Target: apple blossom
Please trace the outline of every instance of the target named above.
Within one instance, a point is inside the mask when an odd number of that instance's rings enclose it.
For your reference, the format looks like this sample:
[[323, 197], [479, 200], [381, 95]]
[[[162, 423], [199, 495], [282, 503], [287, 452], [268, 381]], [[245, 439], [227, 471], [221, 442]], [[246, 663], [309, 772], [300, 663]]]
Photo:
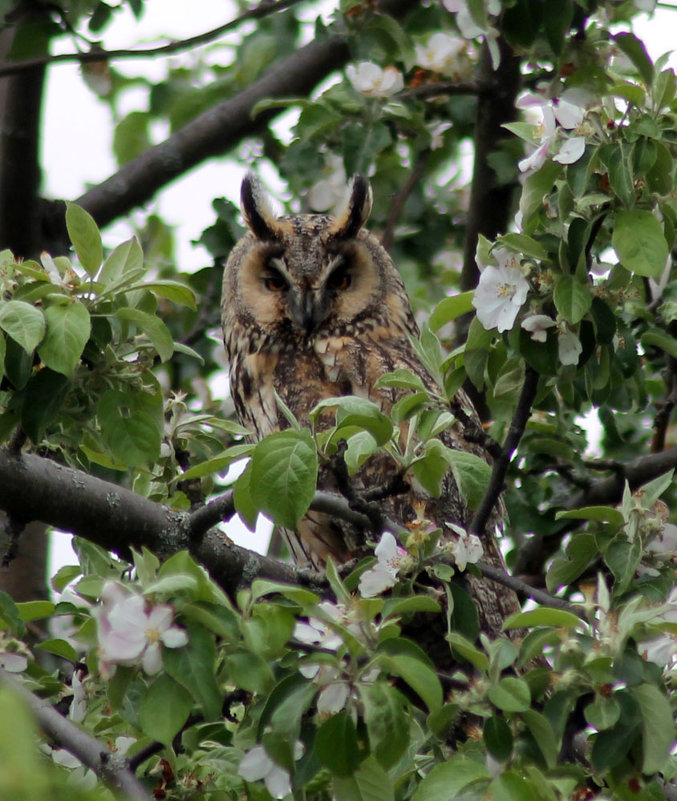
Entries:
[[558, 351], [560, 362], [564, 365], [577, 365], [582, 349], [581, 343], [577, 336], [572, 332], [565, 329], [558, 334]]
[[377, 558], [376, 565], [361, 575], [359, 583], [359, 591], [363, 598], [370, 598], [376, 596], [395, 585], [401, 561], [406, 554], [406, 550], [397, 544], [396, 540], [392, 533], [385, 531], [374, 551]]
[[[274, 798], [283, 798], [291, 792], [291, 780], [289, 772], [272, 760], [266, 751], [263, 745], [256, 745], [244, 755], [239, 764], [238, 771], [241, 777], [250, 782], [263, 780], [270, 795]], [[294, 747], [294, 757], [297, 761], [303, 754], [303, 744], [297, 740]]]
[[499, 262], [498, 266], [488, 265], [483, 269], [472, 301], [477, 313], [477, 317], [485, 329], [497, 328], [499, 332], [511, 330], [520, 309], [526, 300], [529, 286], [518, 264], [516, 256], [504, 248], [498, 248], [493, 252]]
[[459, 37], [443, 32], [436, 32], [430, 37], [425, 45], [416, 45], [416, 59], [419, 66], [430, 71], [447, 75], [453, 75], [462, 72], [459, 60], [459, 54], [463, 51], [464, 43]]
[[464, 528], [452, 523], [446, 523], [457, 535], [457, 539], [451, 542], [448, 547], [454, 558], [457, 569], [463, 572], [466, 568], [468, 563], [474, 564], [483, 556], [483, 547], [479, 538], [474, 534], [469, 534]]
[[[499, 33], [492, 25], [485, 28], [480, 27], [473, 18], [467, 0], [442, 0], [443, 6], [449, 11], [456, 14], [456, 22], [462, 36], [466, 39], [474, 39], [482, 36], [485, 40], [490, 53], [493, 68], [498, 69], [500, 62], [500, 53], [497, 43]], [[501, 5], [500, 0], [488, 0], [486, 7], [488, 13], [495, 16], [501, 12]]]
[[547, 315], [539, 314], [532, 314], [522, 320], [521, 327], [531, 334], [531, 339], [538, 342], [545, 342], [547, 338], [547, 329], [555, 326], [556, 322]]
[[315, 211], [323, 212], [331, 209], [345, 197], [347, 180], [342, 158], [334, 154], [330, 154], [327, 158], [327, 166], [324, 171], [325, 177], [316, 182], [309, 191], [308, 198], [310, 207]]
[[104, 672], [112, 672], [111, 665], [134, 665], [140, 660], [144, 671], [150, 675], [157, 673], [162, 665], [160, 644], [170, 648], [178, 648], [187, 644], [188, 638], [184, 630], [172, 625], [173, 611], [168, 605], [157, 605], [147, 610], [144, 596], [129, 591], [116, 582], [108, 581], [104, 586], [101, 597], [102, 604], [92, 611], [96, 621], [100, 660]]
[[[565, 90], [560, 97], [549, 99], [540, 94], [527, 92], [517, 100], [516, 106], [524, 110], [534, 108], [540, 109], [542, 120], [538, 127], [539, 145], [530, 155], [519, 162], [518, 166], [521, 172], [539, 169], [546, 161], [548, 154], [558, 135], [558, 126], [566, 130], [576, 129], [583, 123], [585, 116], [585, 103], [588, 98], [570, 90]], [[584, 153], [586, 141], [584, 136], [575, 136], [566, 138], [553, 158], [557, 163], [568, 164], [576, 162]]]
[[365, 95], [375, 97], [388, 97], [403, 89], [404, 83], [402, 74], [393, 66], [383, 68], [372, 62], [361, 62], [355, 66], [351, 64], [346, 67], [346, 75], [353, 86], [357, 91]]

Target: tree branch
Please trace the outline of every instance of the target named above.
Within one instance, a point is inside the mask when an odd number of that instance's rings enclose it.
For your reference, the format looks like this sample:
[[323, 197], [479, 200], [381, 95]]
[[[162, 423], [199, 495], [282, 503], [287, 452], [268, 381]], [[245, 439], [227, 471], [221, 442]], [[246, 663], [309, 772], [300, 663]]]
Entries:
[[469, 531], [481, 536], [492, 512], [500, 496], [511, 459], [520, 441], [531, 412], [532, 405], [536, 395], [539, 379], [539, 375], [531, 366], [527, 365], [521, 393], [508, 433], [502, 447], [502, 452], [494, 463], [490, 480], [486, 490], [469, 526]]
[[[212, 157], [225, 153], [246, 137], [258, 135], [271, 119], [284, 111], [279, 108], [263, 110], [252, 119], [252, 111], [260, 101], [291, 96], [305, 96], [330, 73], [342, 67], [350, 58], [349, 45], [343, 37], [331, 36], [327, 39], [312, 42], [288, 57], [276, 63], [260, 78], [238, 94], [221, 102], [199, 115], [164, 141], [127, 163], [116, 173], [78, 198], [77, 203], [87, 210], [102, 227], [148, 201], [162, 188], [194, 166]], [[49, 230], [59, 232], [63, 250], [68, 248], [62, 204], [54, 204], [44, 209], [43, 225]], [[413, 0], [383, 0], [377, 7], [381, 11], [399, 16], [418, 4]]]
[[122, 792], [129, 801], [150, 801], [150, 796], [146, 792], [130, 769], [126, 759], [112, 752], [108, 748], [58, 712], [48, 700], [38, 698], [0, 668], [0, 681], [11, 687], [12, 691], [21, 698], [34, 714], [41, 729], [60, 746], [80, 760], [86, 767], [91, 769], [109, 788]]
[[228, 31], [237, 27], [245, 21], [262, 18], [276, 12], [298, 4], [302, 0], [278, 0], [274, 2], [266, 0], [226, 23], [213, 29], [183, 40], [175, 40], [160, 46], [139, 49], [95, 50], [52, 55], [14, 62], [4, 62], [0, 68], [0, 77], [12, 75], [39, 67], [44, 67], [59, 63], [76, 62], [81, 64], [95, 62], [107, 62], [124, 58], [154, 57], [173, 54], [209, 43]]
[[630, 462], [615, 464], [615, 471], [614, 475], [596, 482], [579, 492], [563, 505], [563, 508], [569, 510], [591, 505], [613, 505], [621, 501], [626, 480], [632, 491], [677, 467], [677, 446], [664, 451], [643, 456]]

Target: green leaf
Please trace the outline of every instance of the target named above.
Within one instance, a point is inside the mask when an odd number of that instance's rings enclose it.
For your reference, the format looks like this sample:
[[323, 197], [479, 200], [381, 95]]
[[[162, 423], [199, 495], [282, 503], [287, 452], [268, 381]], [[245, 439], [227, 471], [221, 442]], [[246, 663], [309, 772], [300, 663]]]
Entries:
[[487, 719], [484, 724], [483, 737], [485, 744], [490, 755], [499, 762], [504, 762], [508, 760], [512, 754], [513, 744], [513, 736], [509, 726], [503, 717], [494, 716]]
[[464, 314], [470, 313], [473, 309], [472, 302], [474, 291], [468, 291], [456, 295], [444, 298], [439, 302], [431, 314], [428, 322], [431, 329], [435, 332], [444, 325]]
[[243, 649], [230, 651], [225, 658], [225, 664], [232, 681], [239, 687], [250, 692], [263, 693], [270, 689], [274, 682], [274, 677], [269, 665], [260, 655]]
[[179, 732], [188, 719], [192, 705], [191, 695], [179, 684], [168, 675], [163, 673], [156, 678], [142, 697], [139, 710], [139, 722], [144, 733], [152, 739], [160, 742], [167, 746], [171, 745], [173, 739]]
[[575, 519], [592, 520], [611, 523], [612, 525], [619, 526], [623, 525], [625, 521], [622, 513], [617, 509], [613, 507], [601, 506], [590, 506], [566, 511], [560, 511], [556, 513], [556, 519]]
[[538, 241], [532, 237], [522, 233], [510, 232], [500, 236], [500, 241], [511, 249], [531, 258], [541, 261], [548, 259], [548, 253], [544, 246]]
[[442, 481], [449, 468], [449, 462], [446, 451], [448, 450], [440, 440], [432, 439], [425, 443], [423, 455], [411, 464], [411, 468], [418, 482], [434, 497], [439, 497], [442, 489]]
[[490, 688], [488, 694], [489, 700], [500, 709], [506, 712], [523, 712], [530, 708], [531, 696], [529, 685], [522, 679], [508, 676], [502, 679], [495, 685]]
[[314, 747], [314, 753], [321, 764], [328, 768], [337, 776], [351, 776], [360, 763], [361, 753], [358, 745], [355, 725], [347, 712], [342, 711], [330, 717], [320, 725], [315, 736]]
[[41, 310], [26, 302], [15, 300], [10, 300], [0, 304], [0, 327], [30, 355], [43, 339], [46, 328], [45, 318]]
[[438, 676], [428, 665], [413, 657], [401, 654], [379, 655], [379, 663], [383, 670], [389, 674], [398, 676], [404, 680], [422, 699], [431, 713], [440, 708], [443, 701], [443, 695]]
[[510, 616], [503, 624], [503, 629], [507, 630], [515, 628], [543, 626], [574, 628], [582, 624], [581, 619], [576, 615], [565, 610], [543, 607], [529, 611], [516, 613]]
[[316, 488], [318, 467], [317, 454], [313, 440], [308, 431], [288, 429], [268, 436], [257, 445], [252, 455], [251, 466], [250, 491], [253, 502], [259, 509], [268, 514], [279, 524], [288, 528], [293, 528], [308, 509]]
[[456, 652], [483, 673], [487, 673], [489, 669], [489, 660], [486, 654], [475, 646], [470, 640], [458, 633], [453, 631], [447, 634], [445, 638]]
[[362, 428], [370, 433], [380, 446], [392, 439], [393, 427], [391, 420], [380, 409], [377, 404], [364, 398], [353, 396], [342, 397], [330, 398], [319, 402], [309, 414], [310, 419], [315, 421], [321, 413], [327, 410], [336, 410], [336, 425], [337, 429], [354, 426]]
[[126, 271], [131, 270], [137, 270], [143, 267], [143, 252], [136, 237], [133, 237], [119, 244], [109, 255], [104, 262], [99, 278], [102, 284], [106, 287], [113, 282], [119, 280]]
[[26, 386], [24, 401], [21, 412], [21, 423], [25, 432], [34, 443], [38, 443], [49, 425], [57, 416], [61, 409], [71, 387], [71, 382], [68, 378], [45, 367], [34, 375]]
[[78, 663], [79, 657], [77, 652], [70, 643], [65, 640], [57, 638], [51, 638], [38, 643], [35, 647], [53, 654], [74, 664]]
[[538, 712], [532, 709], [528, 709], [522, 712], [521, 717], [527, 726], [540, 750], [549, 769], [554, 768], [557, 763], [559, 751], [559, 746], [553, 728], [547, 718]]
[[650, 774], [664, 770], [670, 761], [670, 753], [675, 737], [675, 730], [669, 698], [660, 691], [655, 685], [643, 684], [632, 690], [633, 695], [639, 706], [642, 719], [642, 750], [643, 754], [642, 771], [646, 774]]
[[92, 216], [81, 207], [73, 203], [67, 203], [66, 218], [66, 224], [69, 237], [72, 242], [81, 264], [88, 274], [94, 276], [97, 272], [103, 259], [103, 249], [100, 232]]
[[373, 757], [368, 757], [354, 774], [348, 777], [333, 777], [333, 790], [336, 801], [394, 801], [395, 796], [392, 782], [388, 774]]
[[426, 388], [421, 378], [410, 370], [402, 368], [399, 368], [380, 377], [374, 384], [375, 388], [391, 387], [411, 389], [416, 392], [426, 392]]
[[0, 771], [0, 797], [9, 801], [36, 801], [53, 797], [55, 789], [47, 769], [48, 763], [35, 747], [38, 736], [37, 728], [33, 715], [18, 695], [11, 687], [3, 684], [0, 688], [0, 717], [5, 723], [0, 729], [0, 763], [3, 767]]
[[16, 604], [16, 608], [22, 621], [28, 622], [49, 617], [54, 613], [55, 607], [53, 603], [49, 601], [29, 601]]
[[592, 726], [600, 731], [611, 728], [619, 721], [621, 711], [618, 702], [613, 695], [606, 697], [602, 695], [596, 695], [594, 701], [587, 706], [584, 710], [585, 720]]
[[492, 469], [482, 458], [471, 453], [451, 449], [447, 449], [447, 457], [457, 484], [462, 495], [470, 510], [476, 509], [481, 501], [488, 486], [491, 477]]
[[668, 247], [661, 223], [651, 212], [640, 209], [620, 210], [616, 215], [612, 241], [612, 245], [623, 267], [639, 275], [657, 278], [664, 272], [668, 251]]
[[195, 292], [187, 285], [178, 281], [164, 280], [153, 280], [140, 285], [140, 288], [152, 291], [157, 295], [173, 302], [182, 304], [193, 310], [197, 309]]
[[393, 767], [409, 745], [409, 730], [404, 711], [403, 698], [397, 690], [384, 682], [377, 681], [371, 684], [358, 684], [359, 693], [364, 709], [364, 720], [366, 724], [371, 752], [385, 768]]
[[640, 342], [645, 349], [648, 347], [657, 347], [674, 358], [677, 358], [677, 341], [672, 336], [657, 329], [652, 328], [641, 335]]
[[435, 613], [440, 612], [441, 608], [439, 602], [429, 595], [415, 595], [409, 597], [386, 599], [381, 615], [383, 620], [391, 618], [399, 617], [419, 612], [426, 612]]
[[38, 354], [45, 365], [56, 371], [70, 377], [73, 373], [80, 360], [82, 353], [90, 335], [91, 327], [90, 315], [86, 307], [78, 301], [68, 301], [64, 303], [54, 303], [46, 308], [45, 315], [47, 326], [45, 337], [38, 349]]
[[572, 275], [566, 274], [560, 277], [554, 289], [553, 298], [556, 308], [560, 315], [573, 324], [580, 322], [592, 305], [592, 295], [588, 283], [583, 284]]
[[625, 32], [616, 35], [612, 37], [621, 49], [628, 57], [636, 68], [640, 76], [647, 87], [651, 86], [653, 79], [653, 64], [643, 43], [634, 34]]
[[200, 706], [208, 720], [214, 720], [221, 715], [222, 695], [215, 678], [215, 667], [216, 651], [213, 637], [203, 626], [187, 621], [186, 626], [189, 638], [188, 644], [180, 648], [163, 648], [163, 662], [166, 672], [187, 690]]
[[129, 466], [145, 465], [156, 460], [160, 449], [162, 433], [160, 428], [161, 424], [151, 407], [152, 400], [147, 393], [138, 393], [115, 391], [111, 390], [105, 393], [99, 403], [97, 413], [104, 441], [114, 457]]
[[124, 307], [117, 310], [116, 316], [124, 320], [131, 322], [148, 336], [158, 353], [162, 362], [165, 362], [170, 359], [174, 352], [174, 344], [173, 339], [165, 323], [158, 317], [135, 308]]
[[423, 779], [412, 797], [412, 801], [455, 801], [456, 797], [466, 788], [473, 784], [480, 782], [487, 782], [492, 778], [488, 769], [483, 763], [457, 756], [453, 756], [445, 762], [435, 765], [429, 773]]

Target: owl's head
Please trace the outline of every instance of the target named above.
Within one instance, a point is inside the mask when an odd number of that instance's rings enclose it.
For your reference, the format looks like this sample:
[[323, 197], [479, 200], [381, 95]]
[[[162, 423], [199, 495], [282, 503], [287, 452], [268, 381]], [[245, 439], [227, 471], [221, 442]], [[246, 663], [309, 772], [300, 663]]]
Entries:
[[241, 193], [242, 209], [249, 231], [235, 247], [226, 265], [223, 290], [223, 323], [226, 330], [233, 324], [253, 326], [261, 333], [288, 333], [305, 338], [321, 336], [323, 332], [354, 334], [359, 321], [410, 321], [411, 313], [402, 282], [387, 253], [374, 236], [364, 229], [372, 204], [372, 193], [368, 179], [358, 176], [352, 179], [343, 205], [336, 215], [306, 214], [277, 217], [262, 185], [251, 173], [243, 181]]

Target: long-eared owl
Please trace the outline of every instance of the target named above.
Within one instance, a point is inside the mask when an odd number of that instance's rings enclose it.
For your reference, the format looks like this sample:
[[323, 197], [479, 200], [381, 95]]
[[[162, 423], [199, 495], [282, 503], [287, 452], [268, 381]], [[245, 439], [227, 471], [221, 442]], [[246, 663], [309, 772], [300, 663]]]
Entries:
[[[434, 393], [441, 394], [411, 344], [418, 330], [401, 277], [378, 239], [364, 228], [372, 206], [372, 191], [366, 178], [354, 177], [343, 206], [335, 216], [316, 213], [277, 217], [260, 182], [250, 173], [242, 183], [242, 209], [249, 231], [234, 247], [225, 269], [222, 300], [222, 321], [230, 371], [231, 391], [238, 416], [258, 440], [289, 425], [276, 399], [276, 393], [302, 424], [318, 401], [341, 395], [357, 395], [377, 403], [386, 415], [406, 389], [375, 386], [379, 378], [401, 367], [417, 375]], [[321, 567], [329, 554], [339, 564], [361, 553], [365, 533], [353, 531], [348, 524], [312, 510], [300, 522], [296, 531], [282, 532], [296, 563]], [[384, 512], [402, 525], [410, 520], [414, 509], [443, 529], [445, 538], [457, 536], [448, 524], [469, 525], [469, 514], [450, 470], [444, 479], [441, 497], [432, 499], [415, 481], [407, 491], [381, 501]], [[485, 630], [497, 632], [504, 617], [519, 608], [514, 594], [492, 583], [470, 575], [467, 579]], [[386, 454], [377, 454], [362, 466], [352, 480], [357, 492], [385, 485], [396, 472], [396, 463]], [[439, 436], [448, 447], [484, 455], [477, 443], [464, 439], [465, 428], [457, 419]], [[491, 531], [486, 534], [483, 543], [486, 561], [503, 564]], [[320, 470], [319, 489], [335, 490], [335, 477], [330, 469]], [[475, 413], [463, 395], [462, 402], [471, 416]]]

